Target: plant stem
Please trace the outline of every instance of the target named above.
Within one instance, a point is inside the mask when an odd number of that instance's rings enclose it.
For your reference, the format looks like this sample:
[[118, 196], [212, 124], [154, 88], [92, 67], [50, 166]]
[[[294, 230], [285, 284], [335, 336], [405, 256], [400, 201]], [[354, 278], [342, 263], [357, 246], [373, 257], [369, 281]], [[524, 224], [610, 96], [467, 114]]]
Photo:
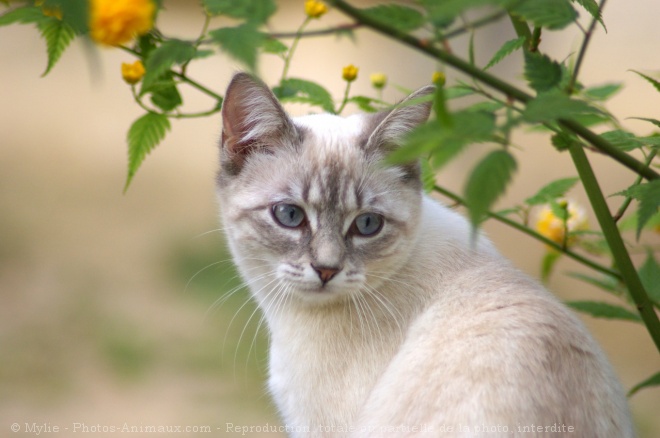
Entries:
[[283, 71], [281, 77], [281, 82], [287, 77], [292, 57], [303, 34], [304, 28], [308, 25], [312, 18], [308, 16], [301, 25], [298, 30], [284, 60], [284, 64]]
[[[582, 64], [586, 54], [586, 51], [596, 26], [598, 22], [598, 18], [593, 18], [591, 22], [589, 27], [586, 32], [581, 46], [579, 52], [573, 72], [571, 76], [570, 82], [567, 88], [568, 94], [573, 94], [575, 86], [577, 82], [578, 75]], [[602, 12], [603, 9], [607, 0], [601, 0], [599, 7], [599, 12]]]
[[347, 83], [342, 102], [339, 108], [335, 113], [336, 114], [341, 114], [341, 113], [345, 107], [348, 101], [348, 98], [352, 81], [347, 81]]
[[[495, 212], [487, 212], [487, 216], [526, 234], [531, 237], [581, 263], [599, 272], [618, 279], [622, 278], [620, 273], [597, 263], [569, 249], [562, 246], [540, 234], [528, 227]], [[458, 204], [466, 206], [466, 202], [463, 198], [448, 190], [436, 185], [433, 189]]]
[[616, 264], [645, 325], [659, 352], [660, 350], [660, 321], [646, 292], [627, 250], [614, 220], [611, 215], [608, 207], [597, 180], [582, 146], [574, 142], [569, 148], [570, 153], [591, 204]]
[[358, 28], [362, 26], [359, 22], [350, 24], [338, 25], [338, 26], [325, 29], [302, 32], [299, 30], [295, 32], [277, 32], [268, 34], [269, 38], [277, 39], [300, 38], [312, 37], [329, 35], [342, 32], [351, 31]]
[[[385, 35], [454, 67], [461, 71], [516, 100], [523, 103], [528, 103], [534, 97], [524, 91], [480, 69], [444, 50], [440, 49], [414, 37], [382, 23], [364, 14], [358, 9], [341, 0], [327, 0], [334, 6], [361, 23]], [[597, 149], [649, 180], [660, 178], [660, 175], [631, 156], [617, 149], [610, 143], [577, 122], [571, 121], [561, 121], [566, 128], [575, 133], [590, 143]]]

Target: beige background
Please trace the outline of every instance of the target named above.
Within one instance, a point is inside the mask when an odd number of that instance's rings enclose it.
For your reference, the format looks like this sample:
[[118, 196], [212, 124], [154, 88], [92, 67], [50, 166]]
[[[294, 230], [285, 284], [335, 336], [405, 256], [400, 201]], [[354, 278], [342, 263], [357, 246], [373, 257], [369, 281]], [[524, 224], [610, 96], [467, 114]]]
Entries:
[[[0, 431], [4, 436], [14, 422], [22, 429], [33, 423], [63, 428], [85, 427], [104, 436], [103, 428], [159, 425], [209, 426], [218, 434], [226, 433], [227, 423], [245, 426], [279, 423], [262, 388], [265, 370], [263, 334], [255, 337], [258, 315], [242, 330], [253, 310], [240, 293], [224, 305], [212, 305], [231, 278], [220, 234], [217, 229], [213, 188], [220, 117], [174, 121], [171, 133], [143, 165], [127, 194], [122, 194], [126, 163], [126, 131], [141, 113], [119, 75], [119, 64], [133, 59], [119, 50], [95, 50], [76, 40], [47, 78], [39, 78], [46, 64], [45, 45], [31, 26], [0, 27]], [[608, 106], [624, 125], [640, 133], [650, 133], [651, 125], [624, 118], [634, 116], [659, 118], [660, 94], [628, 69], [657, 73], [660, 68], [658, 56], [660, 3], [655, 0], [609, 1], [604, 16], [608, 34], [598, 28], [580, 78], [587, 86], [622, 80], [626, 87]], [[413, 88], [427, 83], [436, 66], [431, 60], [368, 31], [358, 31], [355, 42], [329, 37], [301, 41], [290, 75], [320, 81], [339, 99], [343, 90], [340, 68], [352, 62], [361, 69], [353, 90], [369, 95], [368, 73], [385, 71], [391, 83]], [[643, 327], [630, 323], [584, 319], [604, 347], [627, 389], [660, 369], [660, 358]], [[507, 207], [517, 203], [554, 178], [576, 175], [567, 155], [554, 152], [545, 135], [522, 133], [515, 136], [520, 167], [514, 186], [498, 206]], [[502, 251], [523, 269], [536, 277], [544, 249], [540, 244], [494, 223], [485, 226]], [[203, 21], [196, 2], [167, 1], [160, 26], [167, 35], [194, 39]], [[660, 436], [660, 390], [644, 390], [630, 401], [642, 437]], [[232, 73], [241, 67], [222, 55], [191, 65], [191, 77], [221, 93]], [[583, 269], [562, 259], [549, 287], [562, 298], [591, 299], [604, 295], [567, 278], [564, 272]], [[476, 37], [477, 62], [483, 66], [502, 42], [514, 37], [507, 23], [482, 29]], [[618, 191], [634, 180], [634, 174], [590, 153], [606, 194]], [[544, 34], [542, 49], [559, 60], [576, 55], [582, 35], [570, 31]], [[465, 173], [485, 149], [477, 145], [441, 173], [439, 182], [459, 191]], [[301, 2], [285, 1], [271, 26], [275, 31], [294, 30], [304, 17]], [[521, 82], [519, 53], [492, 70], [506, 79]], [[280, 75], [282, 62], [272, 56], [263, 58], [261, 73], [272, 85]], [[197, 112], [214, 104], [196, 91], [185, 90], [186, 109]], [[309, 28], [349, 22], [338, 12], [332, 12]], [[466, 38], [450, 42], [455, 53], [465, 55]], [[390, 85], [384, 97], [394, 100], [403, 96]], [[570, 196], [584, 203], [583, 191], [577, 187]], [[195, 272], [214, 262], [220, 262], [194, 278]], [[448, 69], [449, 84], [457, 77]], [[621, 198], [610, 198], [613, 208]]]

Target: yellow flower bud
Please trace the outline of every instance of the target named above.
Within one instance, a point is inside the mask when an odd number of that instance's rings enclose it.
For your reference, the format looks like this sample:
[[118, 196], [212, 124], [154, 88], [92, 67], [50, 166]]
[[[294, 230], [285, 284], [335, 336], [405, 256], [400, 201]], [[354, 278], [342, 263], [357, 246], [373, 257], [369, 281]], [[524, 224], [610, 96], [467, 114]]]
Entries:
[[141, 80], [145, 73], [145, 69], [141, 61], [139, 60], [131, 64], [127, 63], [122, 63], [121, 68], [122, 76], [125, 81], [130, 84], [135, 84]]
[[445, 84], [446, 80], [446, 76], [443, 72], [435, 71], [432, 76], [432, 82], [437, 85], [441, 87]]
[[342, 78], [348, 82], [350, 82], [354, 81], [357, 77], [359, 69], [353, 65], [351, 64], [343, 68], [342, 73]]
[[387, 82], [387, 77], [385, 74], [381, 73], [374, 73], [370, 75], [370, 80], [373, 87], [377, 89], [381, 89], [384, 88]]
[[306, 0], [305, 5], [305, 12], [308, 17], [317, 19], [324, 15], [328, 10], [327, 6], [322, 2], [315, 0]]
[[[566, 232], [571, 233], [576, 231], [587, 230], [589, 226], [586, 214], [583, 208], [573, 201], [560, 200], [558, 203], [561, 208], [565, 208], [568, 214], [568, 217], [565, 222], [562, 218], [556, 216], [552, 209], [549, 205], [542, 207], [538, 214], [538, 218], [536, 224], [536, 228], [539, 233], [550, 240], [560, 245], [564, 244]], [[575, 242], [575, 236], [570, 236], [566, 239], [567, 247]]]
[[153, 21], [156, 5], [152, 0], [90, 0], [90, 35], [93, 40], [103, 45], [116, 46], [129, 42], [137, 36], [147, 33], [153, 26]]

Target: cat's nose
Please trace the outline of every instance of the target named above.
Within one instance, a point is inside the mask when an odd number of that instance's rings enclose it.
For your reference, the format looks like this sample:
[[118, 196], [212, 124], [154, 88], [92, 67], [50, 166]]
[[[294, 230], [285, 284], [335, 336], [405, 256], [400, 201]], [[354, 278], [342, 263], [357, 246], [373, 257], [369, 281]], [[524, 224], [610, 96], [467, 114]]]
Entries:
[[312, 267], [316, 272], [324, 285], [332, 279], [341, 269], [341, 267], [321, 266], [316, 266], [312, 264]]

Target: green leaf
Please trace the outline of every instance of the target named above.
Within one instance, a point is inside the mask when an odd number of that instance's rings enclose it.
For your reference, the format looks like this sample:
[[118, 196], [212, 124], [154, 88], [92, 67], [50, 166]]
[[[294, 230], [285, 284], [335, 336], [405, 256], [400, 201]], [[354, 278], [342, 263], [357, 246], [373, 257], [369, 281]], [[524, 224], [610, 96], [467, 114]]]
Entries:
[[263, 52], [271, 54], [280, 55], [285, 53], [289, 50], [288, 46], [287, 46], [280, 41], [274, 38], [267, 38], [263, 41], [262, 48]]
[[570, 307], [580, 312], [585, 313], [597, 318], [614, 319], [624, 320], [636, 322], [640, 322], [642, 321], [639, 315], [623, 307], [603, 302], [589, 301], [567, 301], [566, 304]]
[[660, 128], [660, 120], [648, 118], [634, 117], [630, 117], [630, 119], [634, 119], [639, 120], [646, 121], [653, 124], [654, 125], [659, 128]]
[[354, 96], [350, 98], [349, 97], [348, 102], [355, 103], [362, 111], [369, 112], [377, 112], [385, 108], [388, 105], [383, 101], [365, 96]]
[[127, 190], [135, 174], [148, 153], [152, 150], [162, 141], [170, 127], [170, 123], [167, 117], [163, 114], [149, 112], [135, 121], [130, 128], [128, 132], [127, 138], [129, 149], [128, 175], [124, 190]]
[[562, 78], [562, 70], [560, 65], [555, 61], [551, 60], [548, 56], [536, 53], [525, 52], [524, 58], [525, 60], [524, 74], [529, 83], [530, 87], [539, 92], [547, 91], [559, 85]]
[[151, 101], [158, 107], [165, 112], [171, 111], [182, 104], [182, 99], [175, 82], [171, 76], [170, 77], [159, 81], [152, 86], [150, 90], [151, 92]]
[[39, 31], [46, 42], [47, 47], [48, 61], [46, 69], [42, 75], [43, 76], [47, 75], [59, 59], [64, 51], [69, 45], [76, 35], [75, 31], [69, 24], [51, 16], [49, 19], [38, 24]]
[[623, 86], [621, 83], [612, 83], [588, 88], [584, 90], [584, 94], [587, 98], [595, 100], [602, 101], [606, 100], [621, 90]]
[[435, 0], [421, 0], [420, 2], [426, 9], [432, 23], [438, 27], [445, 27], [450, 24], [454, 19], [469, 9], [487, 6], [496, 6], [505, 7], [510, 4], [514, 3], [519, 0], [445, 0], [441, 1]]
[[527, 198], [524, 202], [529, 205], [538, 205], [547, 203], [555, 199], [563, 197], [580, 179], [576, 177], [569, 177], [556, 180], [542, 187], [536, 194], [531, 197]]
[[523, 112], [523, 118], [529, 122], [548, 122], [564, 118], [572, 118], [579, 115], [591, 113], [597, 113], [600, 111], [583, 101], [572, 99], [560, 92], [553, 92], [551, 93], [544, 93], [539, 95], [527, 104], [526, 108]]
[[499, 149], [490, 153], [478, 163], [470, 175], [466, 184], [464, 192], [467, 206], [469, 210], [469, 216], [472, 223], [475, 227], [482, 221], [485, 215], [493, 204], [504, 192], [517, 166], [516, 162], [513, 156], [503, 149]]
[[70, 25], [78, 35], [85, 34], [89, 31], [88, 25], [89, 21], [89, 0], [47, 0], [43, 3], [43, 7], [45, 7], [61, 11], [63, 21]]
[[622, 296], [625, 292], [625, 286], [615, 277], [608, 275], [603, 275], [600, 277], [593, 277], [585, 274], [574, 272], [570, 272], [568, 276], [582, 281], [597, 287], [605, 291], [613, 294], [617, 296]]
[[362, 11], [366, 16], [383, 24], [387, 25], [404, 33], [410, 32], [422, 26], [425, 21], [424, 17], [419, 11], [405, 6], [394, 4], [385, 4], [363, 9]]
[[602, 19], [601, 12], [598, 3], [594, 0], [571, 0], [578, 3], [595, 19], [602, 25], [606, 31], [605, 25]]
[[259, 32], [254, 24], [248, 22], [235, 27], [225, 27], [214, 30], [208, 33], [214, 41], [228, 54], [240, 62], [244, 64], [253, 72], [256, 68], [258, 49], [262, 46], [265, 35]]
[[485, 71], [498, 63], [507, 56], [519, 49], [525, 44], [526, 38], [523, 36], [516, 39], [510, 40], [504, 43], [501, 48], [497, 51], [489, 62], [484, 68]]
[[634, 386], [627, 394], [628, 397], [632, 396], [640, 390], [647, 387], [654, 386], [660, 386], [660, 371], [647, 379]]
[[421, 178], [423, 186], [425, 193], [431, 193], [434, 189], [436, 184], [435, 173], [428, 160], [424, 159], [420, 161], [421, 169]]
[[564, 151], [569, 149], [573, 145], [580, 142], [578, 138], [573, 134], [566, 132], [562, 130], [558, 133], [551, 136], [551, 142], [555, 148], [559, 151]]
[[203, 5], [210, 14], [215, 15], [226, 15], [235, 18], [242, 19], [259, 24], [264, 24], [276, 10], [277, 6], [273, 0], [203, 0]]
[[51, 18], [44, 15], [40, 7], [25, 6], [17, 8], [0, 15], [0, 26], [3, 26], [16, 23], [26, 24], [35, 23], [39, 23], [47, 21]]
[[648, 82], [652, 84], [656, 90], [660, 92], [660, 82], [640, 72], [634, 70], [630, 70], [632, 71], [648, 81]]
[[329, 92], [323, 87], [317, 83], [301, 79], [293, 78], [282, 80], [280, 84], [272, 90], [278, 98], [285, 102], [295, 102], [308, 104], [321, 107], [327, 112], [334, 113], [334, 102]]
[[142, 86], [141, 93], [143, 94], [151, 89], [154, 83], [166, 73], [176, 64], [182, 64], [192, 59], [195, 55], [195, 48], [191, 43], [181, 40], [173, 39], [164, 42], [158, 47], [151, 52], [146, 60], [145, 68], [146, 72], [142, 82]]
[[633, 198], [639, 200], [639, 205], [637, 211], [638, 220], [637, 229], [637, 240], [639, 238], [641, 231], [646, 223], [656, 214], [657, 214], [660, 207], [660, 180], [654, 180], [647, 183], [632, 186], [625, 190], [619, 193]]
[[547, 282], [549, 279], [556, 263], [560, 258], [562, 254], [560, 251], [550, 250], [547, 251], [542, 260], [541, 269], [541, 278], [543, 282]]
[[647, 293], [648, 293], [649, 297], [656, 305], [660, 305], [660, 266], [655, 259], [653, 252], [649, 250], [645, 263], [639, 268], [639, 276]]
[[537, 27], [543, 27], [554, 30], [563, 28], [570, 24], [577, 18], [578, 14], [568, 0], [528, 0], [522, 2], [514, 7], [511, 11], [513, 14], [518, 15], [531, 22]]
[[642, 147], [644, 144], [637, 139], [634, 134], [621, 130], [614, 130], [606, 132], [599, 135], [614, 146], [624, 151], [630, 151]]

